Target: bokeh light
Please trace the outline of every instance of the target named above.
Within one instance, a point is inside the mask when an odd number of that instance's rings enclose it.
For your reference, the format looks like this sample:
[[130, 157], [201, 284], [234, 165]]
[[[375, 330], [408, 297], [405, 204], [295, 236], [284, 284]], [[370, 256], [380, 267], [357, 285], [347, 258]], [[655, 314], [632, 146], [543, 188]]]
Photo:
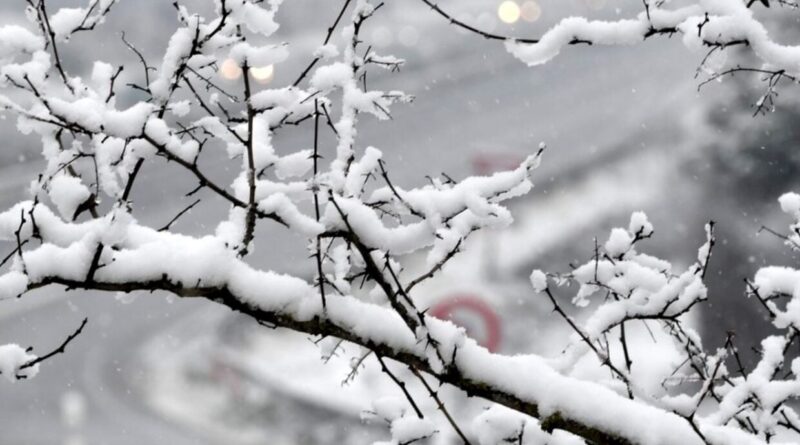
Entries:
[[220, 75], [224, 78], [228, 80], [234, 80], [239, 78], [242, 74], [242, 70], [240, 66], [232, 59], [227, 59], [223, 61], [220, 67]]
[[542, 12], [540, 5], [536, 1], [532, 0], [526, 0], [522, 5], [520, 10], [520, 14], [522, 19], [528, 22], [533, 22], [537, 21], [540, 17]]
[[274, 75], [274, 65], [268, 65], [263, 67], [251, 67], [249, 71], [253, 78], [260, 83], [264, 84], [269, 83], [273, 79]]
[[589, 8], [596, 10], [602, 9], [606, 4], [606, 0], [586, 0], [586, 3]]
[[371, 39], [376, 47], [382, 48], [390, 46], [393, 43], [394, 37], [390, 28], [386, 26], [377, 26], [372, 33]]
[[398, 35], [398, 39], [403, 46], [410, 47], [416, 46], [419, 41], [419, 33], [415, 27], [411, 25], [406, 25], [399, 31]]
[[506, 0], [499, 5], [498, 9], [497, 14], [500, 20], [508, 24], [512, 24], [518, 21], [520, 17], [521, 13], [520, 7], [515, 1], [511, 0]]

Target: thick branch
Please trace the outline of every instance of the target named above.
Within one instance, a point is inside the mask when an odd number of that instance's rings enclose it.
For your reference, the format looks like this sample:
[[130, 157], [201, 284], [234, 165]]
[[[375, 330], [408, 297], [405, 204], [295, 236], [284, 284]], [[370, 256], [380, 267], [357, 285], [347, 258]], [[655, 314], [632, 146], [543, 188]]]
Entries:
[[[418, 370], [429, 374], [444, 383], [450, 384], [475, 397], [480, 397], [542, 420], [543, 425], [550, 429], [560, 429], [579, 435], [592, 443], [613, 444], [632, 444], [636, 442], [596, 425], [591, 425], [573, 417], [569, 413], [560, 411], [548, 416], [541, 416], [537, 400], [528, 397], [524, 397], [507, 390], [507, 385], [469, 376], [475, 373], [468, 362], [460, 361], [445, 369], [437, 371], [433, 369], [424, 355], [409, 348], [414, 346], [402, 346], [374, 338], [352, 328], [343, 321], [321, 312], [311, 317], [299, 317], [285, 310], [268, 310], [242, 300], [226, 288], [184, 286], [165, 277], [159, 280], [143, 282], [116, 283], [97, 281], [89, 282], [50, 277], [30, 285], [30, 289], [56, 284], [72, 289], [86, 289], [121, 292], [165, 290], [182, 297], [200, 297], [208, 299], [250, 316], [262, 323], [285, 328], [312, 335], [331, 336], [362, 346], [382, 357], [389, 358]], [[329, 309], [352, 299], [346, 297], [328, 296], [342, 301], [329, 301]], [[608, 392], [614, 403], [634, 403]], [[530, 383], [543, 376], [519, 374], [523, 380], [534, 379]], [[493, 359], [505, 360], [510, 358], [492, 354]], [[663, 416], [675, 416], [662, 411]], [[575, 380], [576, 385], [587, 384]]]

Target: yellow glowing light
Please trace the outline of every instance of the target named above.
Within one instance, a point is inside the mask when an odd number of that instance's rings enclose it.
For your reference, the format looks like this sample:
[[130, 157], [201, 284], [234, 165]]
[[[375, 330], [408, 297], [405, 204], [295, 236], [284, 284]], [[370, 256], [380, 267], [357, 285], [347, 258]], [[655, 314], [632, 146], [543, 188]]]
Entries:
[[535, 22], [540, 18], [541, 14], [541, 8], [537, 2], [533, 0], [528, 0], [523, 3], [521, 7], [521, 18], [528, 22]]
[[506, 0], [499, 5], [497, 13], [500, 20], [508, 24], [512, 24], [518, 21], [520, 17], [521, 13], [519, 5], [515, 1], [511, 0]]
[[225, 59], [220, 67], [220, 73], [222, 77], [228, 80], [234, 80], [239, 78], [242, 74], [242, 70], [236, 62], [232, 59]]
[[274, 65], [268, 65], [263, 67], [254, 67], [250, 68], [250, 73], [258, 82], [263, 83], [268, 83], [273, 79], [274, 75]]

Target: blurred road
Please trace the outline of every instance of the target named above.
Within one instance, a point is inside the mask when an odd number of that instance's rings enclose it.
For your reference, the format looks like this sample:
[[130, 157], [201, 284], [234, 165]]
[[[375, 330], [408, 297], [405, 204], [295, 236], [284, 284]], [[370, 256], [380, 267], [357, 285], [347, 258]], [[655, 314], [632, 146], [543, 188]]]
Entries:
[[[533, 193], [570, 187], [568, 178], [607, 158], [621, 158], [668, 141], [677, 112], [695, 99], [694, 71], [696, 62], [678, 42], [656, 41], [633, 48], [573, 48], [548, 66], [529, 69], [504, 52], [500, 45], [463, 35], [440, 20], [426, 21], [417, 30], [422, 40], [442, 43], [434, 58], [417, 49], [395, 45], [387, 48], [409, 62], [400, 74], [377, 74], [369, 79], [371, 88], [401, 89], [418, 97], [413, 104], [395, 106], [393, 121], [377, 123], [367, 117], [359, 130], [360, 146], [374, 145], [384, 151], [395, 182], [407, 187], [422, 183], [426, 175], [438, 175], [443, 170], [456, 179], [471, 173], [473, 156], [498, 153], [520, 156], [534, 152], [542, 140], [551, 147], [533, 182], [541, 184]], [[179, 444], [214, 443], [149, 412], [138, 393], [149, 377], [136, 358], [137, 347], [180, 320], [185, 320], [213, 303], [168, 300], [162, 295], [144, 295], [125, 305], [111, 296], [71, 291], [64, 299], [62, 290], [53, 288], [26, 296], [23, 300], [0, 303], [0, 343], [32, 344], [39, 353], [56, 346], [85, 316], [90, 318], [86, 330], [65, 353], [45, 363], [34, 381], [0, 385], [0, 442], [4, 444]], [[135, 186], [134, 200], [140, 221], [162, 224], [184, 205], [174, 199], [194, 186], [175, 166], [163, 164], [146, 169]], [[302, 242], [274, 228], [260, 229], [259, 236], [270, 237], [270, 245], [260, 244], [255, 262], [260, 266], [299, 273], [309, 270]], [[35, 175], [36, 161], [13, 165], [10, 160], [0, 168], [0, 208], [6, 209], [24, 197], [24, 187]], [[213, 230], [222, 209], [218, 203], [211, 203], [190, 213], [176, 228], [193, 234]], [[86, 399], [86, 419], [82, 423], [61, 412], [65, 393], [81, 393]], [[309, 147], [311, 134], [291, 130], [276, 138], [276, 145], [283, 151]], [[278, 68], [275, 83], [279, 85], [297, 73], [304, 60], [294, 59]], [[412, 6], [402, 12], [392, 8], [387, 15], [400, 23], [427, 12]], [[322, 28], [312, 20], [307, 30], [297, 27], [291, 31], [316, 42]], [[31, 144], [25, 159], [34, 159], [35, 141], [19, 138], [19, 144]], [[221, 160], [214, 158], [205, 165], [217, 165]]]

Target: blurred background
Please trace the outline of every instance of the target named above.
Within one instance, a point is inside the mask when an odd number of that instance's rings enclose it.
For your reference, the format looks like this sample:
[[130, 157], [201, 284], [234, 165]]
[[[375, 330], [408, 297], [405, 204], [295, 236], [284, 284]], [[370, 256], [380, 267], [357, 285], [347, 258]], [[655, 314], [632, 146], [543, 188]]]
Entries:
[[[782, 232], [789, 222], [778, 213], [777, 196], [797, 187], [798, 93], [789, 85], [781, 89], [775, 112], [754, 116], [754, 104], [767, 86], [756, 77], [737, 76], [697, 88], [708, 73], [722, 66], [755, 63], [738, 49], [708, 59], [683, 47], [679, 37], [653, 39], [635, 47], [573, 47], [545, 66], [529, 68], [505, 52], [501, 45], [457, 29], [417, 0], [389, 1], [361, 34], [377, 50], [407, 60], [400, 73], [370, 71], [370, 87], [412, 93], [415, 102], [394, 106], [392, 122], [361, 121], [358, 147], [375, 146], [383, 151], [395, 183], [408, 189], [444, 172], [454, 179], [509, 168], [545, 142], [548, 147], [542, 166], [534, 173], [535, 190], [511, 205], [517, 221], [507, 231], [479, 234], [434, 283], [419, 291], [419, 299], [438, 316], [455, 320], [489, 348], [506, 353], [558, 353], [569, 332], [550, 316], [550, 306], [531, 291], [527, 277], [533, 268], [562, 273], [592, 257], [595, 237], [603, 243], [612, 227], [626, 226], [631, 211], [645, 210], [657, 230], [641, 249], [672, 261], [679, 268], [692, 263], [704, 237], [703, 224], [716, 220], [719, 240], [709, 271], [710, 300], [694, 323], [709, 347], [717, 347], [732, 330], [740, 349], [750, 351], [770, 330], [758, 303], [745, 298], [743, 280], [764, 264], [791, 264], [794, 260], [776, 237], [757, 233], [762, 224]], [[365, 443], [387, 435], [383, 425], [362, 422], [361, 415], [375, 396], [397, 392], [370, 359], [358, 364], [359, 351], [334, 344], [320, 347], [303, 335], [265, 329], [210, 302], [185, 301], [158, 294], [115, 296], [48, 289], [19, 300], [0, 303], [0, 343], [16, 342], [49, 351], [86, 316], [90, 325], [65, 353], [45, 363], [35, 381], [0, 385], [0, 444], [261, 444], [282, 445]], [[171, 2], [166, 0], [120, 0], [101, 28], [76, 37], [62, 49], [68, 73], [87, 73], [95, 59], [117, 64], [134, 60], [122, 42], [121, 31], [155, 66], [178, 22]], [[440, 0], [439, 5], [460, 20], [487, 31], [523, 37], [537, 36], [562, 18], [572, 15], [611, 19], [637, 14], [640, 0]], [[292, 43], [288, 62], [253, 73], [262, 88], [290, 84], [308, 62], [342, 5], [338, 0], [286, 0], [280, 10], [278, 39]], [[4, 209], [25, 198], [28, 186], [41, 166], [39, 141], [18, 132], [11, 117], [0, 121], [0, 205]], [[194, 187], [189, 177], [167, 164], [144, 172], [133, 195], [140, 221], [161, 225], [186, 204], [178, 198]], [[255, 261], [259, 266], [310, 277], [314, 273], [302, 240], [265, 227]], [[176, 226], [176, 230], [197, 234], [211, 232], [225, 210], [218, 204], [202, 204]], [[791, 41], [799, 13], [777, 8], [769, 22], [779, 41]], [[310, 147], [312, 134], [301, 130], [281, 133], [274, 143], [284, 152]], [[0, 2], [1, 23], [25, 23], [23, 0]], [[222, 66], [218, 81], [234, 86], [242, 72]], [[142, 99], [131, 88], [118, 96], [120, 107]], [[212, 1], [194, 0], [183, 2], [198, 11], [210, 11]], [[83, 5], [78, 0], [50, 0], [50, 8]], [[237, 167], [237, 162], [217, 162], [220, 176]], [[446, 431], [439, 443], [449, 443]]]

